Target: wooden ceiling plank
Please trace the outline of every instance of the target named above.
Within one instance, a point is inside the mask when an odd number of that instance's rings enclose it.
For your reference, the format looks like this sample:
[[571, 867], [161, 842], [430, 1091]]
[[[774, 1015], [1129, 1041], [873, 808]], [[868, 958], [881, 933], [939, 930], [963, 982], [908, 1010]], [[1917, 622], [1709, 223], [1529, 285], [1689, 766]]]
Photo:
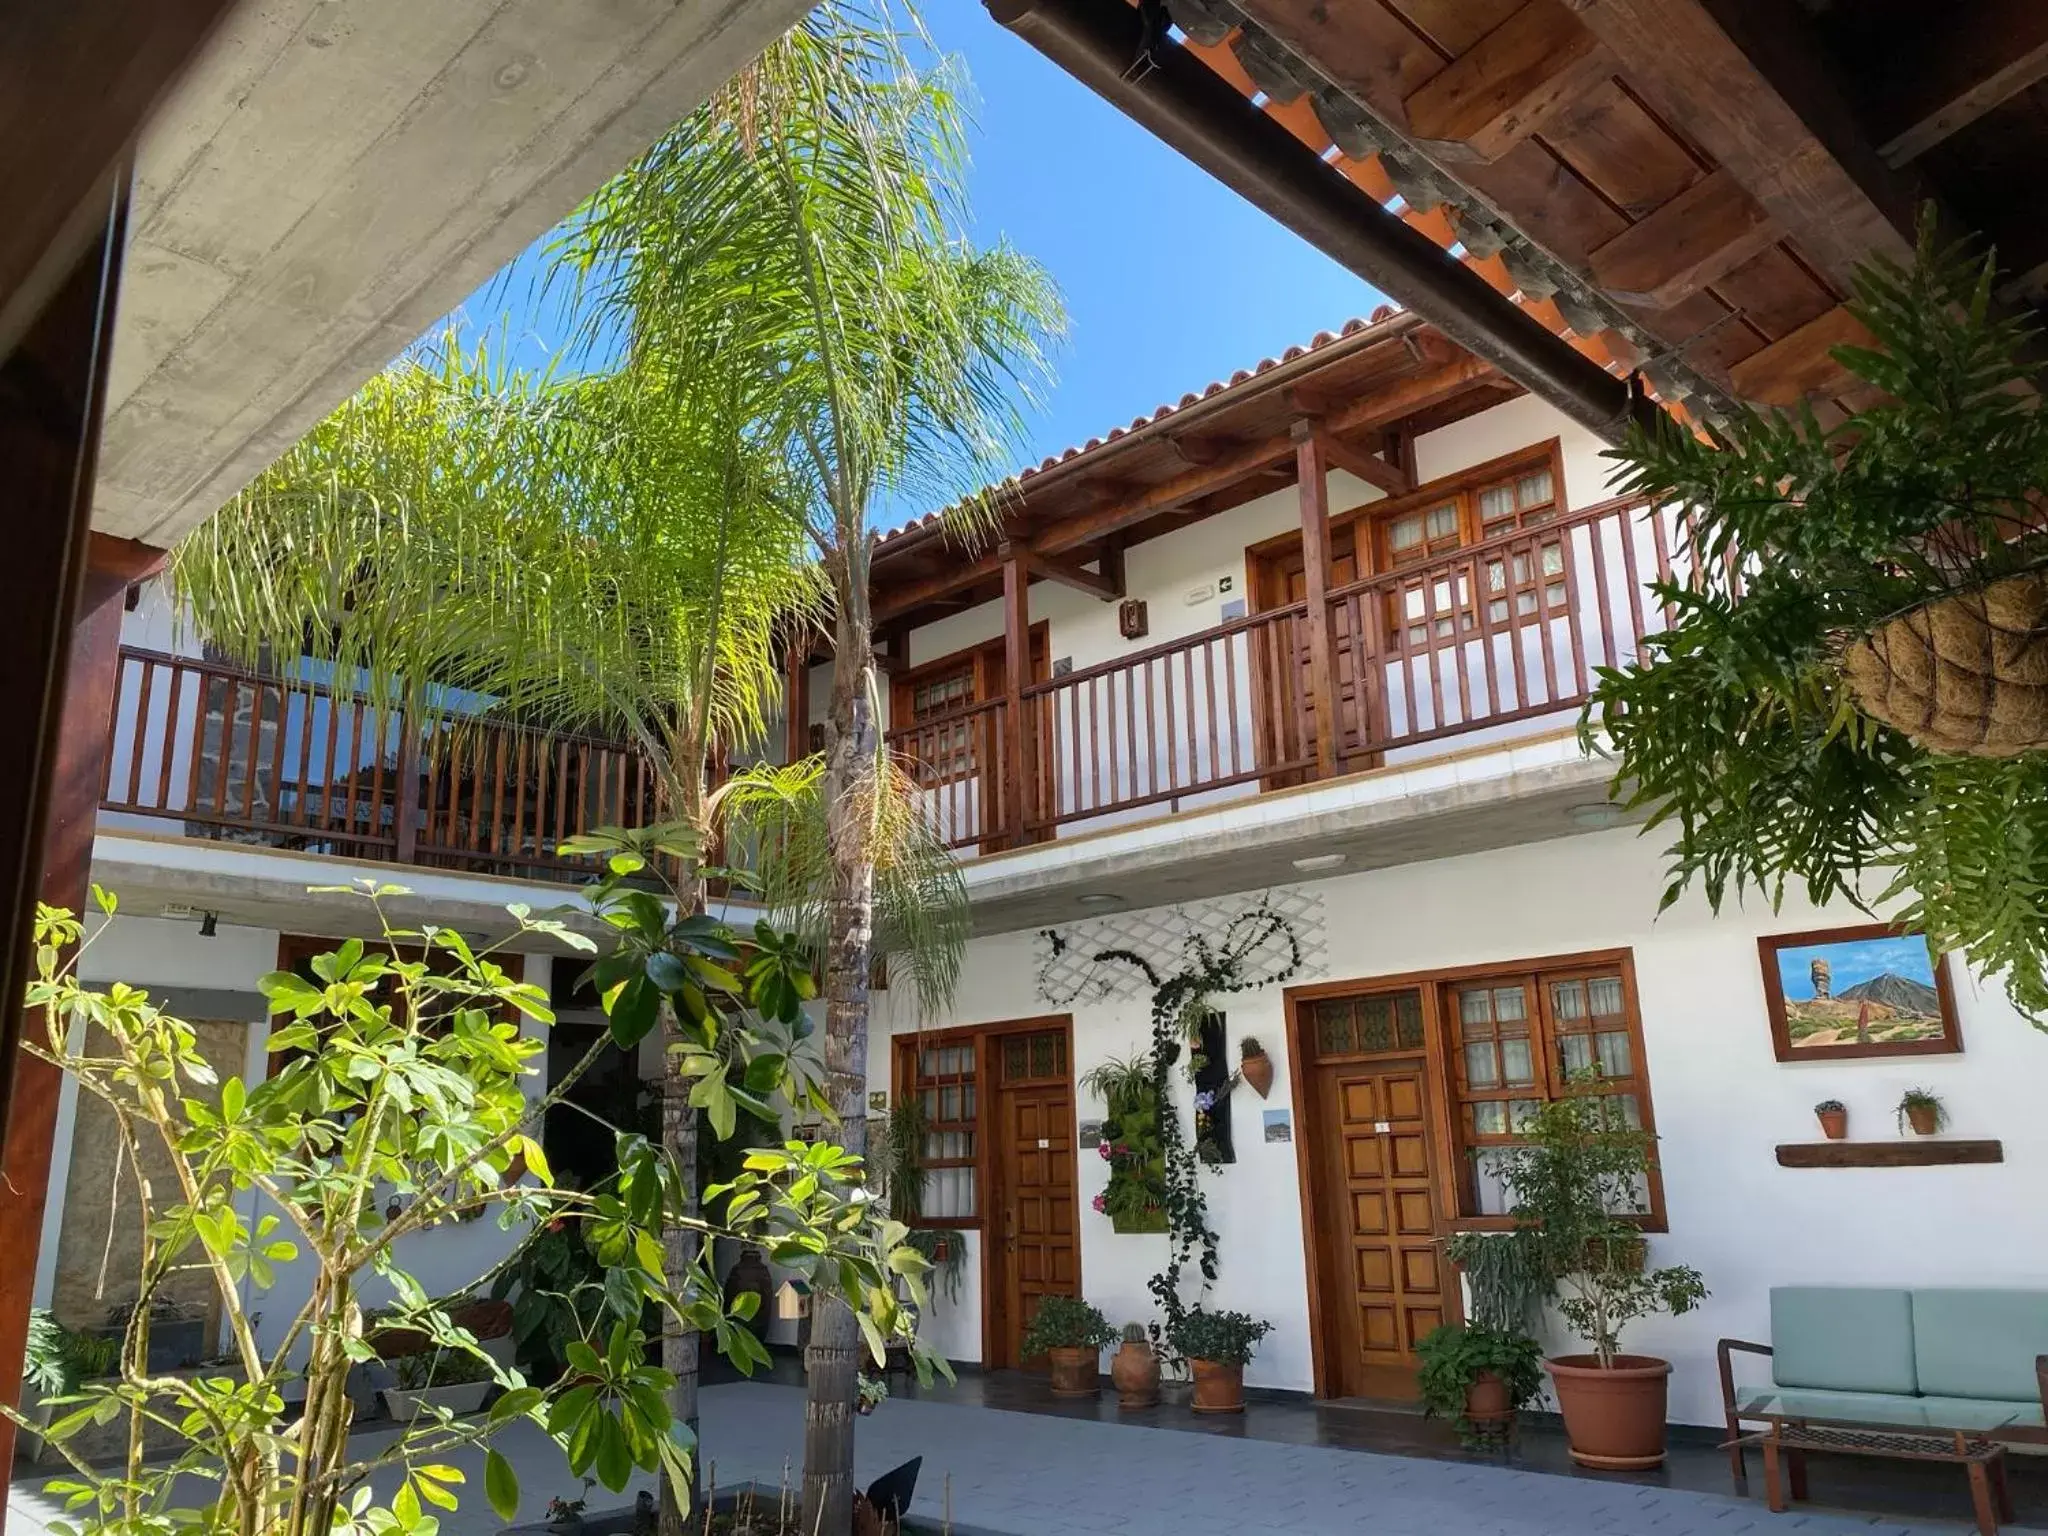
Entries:
[[1669, 308], [1766, 249], [1780, 238], [1780, 229], [1725, 168], [1701, 180], [1593, 252], [1589, 263], [1595, 280], [1615, 299], [1660, 310]]
[[1413, 480], [1397, 465], [1360, 450], [1326, 432], [1322, 436], [1324, 454], [1331, 463], [1390, 496], [1404, 495], [1415, 489]]
[[1905, 165], [2020, 92], [2048, 78], [2048, 7], [2039, 0], [1982, 0], [1972, 5], [1931, 7], [1923, 36], [1895, 40], [1885, 51], [1901, 68], [1869, 104], [1882, 158], [1894, 169]]
[[1561, 0], [1530, 0], [1404, 99], [1410, 134], [1447, 161], [1495, 161], [1538, 129], [1542, 123], [1613, 71], [1613, 62]]
[[1833, 348], [1845, 345], [1872, 346], [1875, 339], [1845, 305], [1840, 305], [1735, 363], [1729, 371], [1734, 393], [1746, 400], [1765, 406], [1791, 406], [1807, 396], [1820, 393], [1833, 394], [1852, 383], [1854, 377], [1830, 355]]
[[1625, 79], [1663, 118], [1676, 124], [1737, 179], [1834, 284], [1846, 293], [1857, 265], [1876, 253], [1909, 262], [1914, 214], [1921, 189], [1885, 165], [1827, 71], [1795, 8], [1767, 0], [1584, 0], [1579, 16], [1615, 56]]

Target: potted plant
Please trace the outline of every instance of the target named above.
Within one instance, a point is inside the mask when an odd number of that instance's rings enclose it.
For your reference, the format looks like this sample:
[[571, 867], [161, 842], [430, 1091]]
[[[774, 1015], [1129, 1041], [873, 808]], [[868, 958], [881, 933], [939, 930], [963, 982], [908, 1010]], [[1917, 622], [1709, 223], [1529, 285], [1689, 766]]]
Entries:
[[870, 1415], [891, 1395], [886, 1376], [863, 1373], [858, 1376], [856, 1411], [861, 1417]]
[[1815, 1112], [1826, 1138], [1832, 1140], [1842, 1139], [1846, 1136], [1847, 1110], [1840, 1100], [1829, 1099], [1822, 1101], [1815, 1106]]
[[1273, 1063], [1257, 1037], [1245, 1036], [1240, 1043], [1240, 1076], [1262, 1100], [1268, 1097], [1274, 1077]]
[[1437, 1327], [1417, 1342], [1418, 1384], [1427, 1414], [1454, 1420], [1462, 1439], [1468, 1444], [1497, 1442], [1511, 1433], [1519, 1409], [1540, 1395], [1543, 1379], [1541, 1352], [1536, 1340], [1519, 1331], [1453, 1324]]
[[1920, 1088], [1909, 1088], [1903, 1095], [1897, 1107], [1897, 1114], [1900, 1133], [1904, 1134], [1909, 1125], [1914, 1134], [1929, 1137], [1947, 1128], [1950, 1119], [1941, 1100], [1930, 1091]]
[[1021, 1354], [1026, 1360], [1044, 1354], [1050, 1362], [1051, 1390], [1055, 1397], [1091, 1397], [1096, 1395], [1100, 1352], [1119, 1337], [1099, 1309], [1076, 1297], [1048, 1295], [1041, 1298], [1020, 1343]]
[[457, 1416], [479, 1410], [494, 1381], [488, 1360], [468, 1352], [449, 1349], [435, 1349], [406, 1355], [391, 1363], [398, 1384], [383, 1391], [387, 1409], [394, 1420], [403, 1424], [439, 1408]]
[[1642, 1190], [1653, 1165], [1654, 1137], [1608, 1120], [1599, 1095], [1572, 1093], [1543, 1105], [1527, 1127], [1528, 1143], [1505, 1151], [1501, 1174], [1515, 1201], [1511, 1212], [1519, 1227], [1540, 1233], [1541, 1252], [1559, 1290], [1557, 1308], [1572, 1332], [1589, 1344], [1591, 1353], [1559, 1356], [1544, 1362], [1552, 1377], [1574, 1459], [1592, 1468], [1641, 1469], [1662, 1464], [1669, 1361], [1621, 1352], [1620, 1335], [1630, 1323], [1660, 1311], [1688, 1313], [1708, 1294], [1700, 1272], [1684, 1265], [1652, 1270], [1647, 1263], [1647, 1240], [1628, 1214], [1642, 1214]]
[[1153, 1406], [1158, 1403], [1161, 1373], [1158, 1355], [1144, 1324], [1133, 1322], [1125, 1325], [1120, 1346], [1111, 1361], [1111, 1381], [1119, 1393], [1119, 1409], [1133, 1409]]
[[1169, 1338], [1176, 1352], [1188, 1362], [1193, 1384], [1191, 1405], [1195, 1413], [1222, 1414], [1243, 1412], [1243, 1371], [1259, 1341], [1272, 1330], [1272, 1324], [1239, 1311], [1210, 1312], [1199, 1308], [1187, 1312], [1169, 1326]]

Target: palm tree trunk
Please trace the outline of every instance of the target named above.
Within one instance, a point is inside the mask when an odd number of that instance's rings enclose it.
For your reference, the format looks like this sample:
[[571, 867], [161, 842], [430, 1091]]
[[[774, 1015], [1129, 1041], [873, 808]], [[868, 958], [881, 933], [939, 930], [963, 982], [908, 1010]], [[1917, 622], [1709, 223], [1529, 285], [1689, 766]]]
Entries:
[[[664, 1146], [680, 1173], [683, 1217], [696, 1216], [698, 1209], [698, 1113], [689, 1100], [692, 1083], [682, 1070], [682, 1057], [674, 1048], [683, 1042], [675, 1008], [665, 1000], [660, 1008], [662, 1054], [661, 1131]], [[699, 1427], [700, 1335], [671, 1311], [664, 1311], [661, 1350], [662, 1368], [675, 1378], [667, 1396], [672, 1423], [686, 1424], [694, 1441]], [[701, 1249], [701, 1234], [693, 1227], [671, 1222], [663, 1231], [663, 1271], [671, 1287], [679, 1289]], [[663, 1478], [659, 1536], [687, 1536], [694, 1526], [702, 1480], [701, 1463], [683, 1501], [669, 1479]], [[702, 830], [704, 821], [703, 752], [682, 758], [680, 819]], [[678, 885], [678, 899], [694, 914], [704, 908], [704, 889], [699, 860], [691, 860]]]
[[[831, 725], [825, 782], [831, 863], [825, 962], [825, 1057], [829, 1095], [839, 1120], [838, 1138], [848, 1152], [865, 1155], [865, 1105], [874, 874], [871, 828], [874, 765], [879, 745], [864, 551], [842, 547], [827, 562], [836, 589], [837, 615]], [[802, 1529], [811, 1536], [841, 1536], [852, 1529], [854, 1424], [862, 1337], [846, 1300], [821, 1286], [815, 1294], [807, 1366]]]

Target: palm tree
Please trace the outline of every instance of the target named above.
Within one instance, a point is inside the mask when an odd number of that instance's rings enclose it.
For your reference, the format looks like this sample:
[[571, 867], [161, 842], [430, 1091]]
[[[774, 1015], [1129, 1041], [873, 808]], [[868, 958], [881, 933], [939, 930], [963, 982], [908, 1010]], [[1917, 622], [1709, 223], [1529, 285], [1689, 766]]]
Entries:
[[[1020, 407], [1043, 375], [1044, 342], [1062, 325], [1057, 297], [1042, 269], [1003, 244], [977, 251], [963, 239], [963, 120], [948, 67], [920, 68], [911, 56], [929, 47], [914, 21], [842, 0], [828, 0], [708, 106], [671, 134], [585, 211], [574, 241], [614, 312], [652, 346], [680, 346], [713, 325], [752, 330], [754, 346], [776, 357], [775, 386], [763, 423], [800, 487], [805, 527], [831, 588], [834, 671], [822, 792], [828, 807], [825, 933], [826, 1068], [844, 1145], [862, 1151], [877, 846], [888, 809], [868, 595], [870, 547], [878, 508], [950, 506], [963, 529], [988, 529], [999, 515], [1000, 500], [986, 491], [1011, 463], [1021, 429]], [[825, 1297], [812, 1320], [806, 1426], [803, 1529], [842, 1532], [851, 1520], [852, 1430], [861, 1332], [853, 1312]]]
[[[615, 373], [563, 380], [494, 368], [484, 347], [465, 352], [448, 340], [381, 373], [179, 549], [172, 575], [186, 613], [207, 640], [248, 663], [308, 653], [361, 680], [372, 700], [418, 719], [422, 702], [453, 687], [492, 701], [490, 711], [537, 725], [598, 731], [638, 743], [670, 816], [693, 829], [699, 849], [713, 836], [705, 766], [713, 743], [739, 747], [761, 736], [776, 683], [776, 626], [814, 621], [821, 590], [791, 511], [789, 481], [756, 426], [758, 379], [745, 355], [702, 335], [688, 352], [663, 356], [640, 349]], [[698, 1119], [678, 1050], [667, 1051], [662, 1094], [663, 1139], [693, 1197]], [[676, 1423], [695, 1424], [699, 1335], [671, 1314], [664, 1325], [663, 1365], [677, 1377], [669, 1406]], [[696, 1231], [672, 1225], [665, 1234], [667, 1273], [684, 1274], [697, 1255]], [[701, 907], [697, 860], [686, 858], [680, 899]], [[664, 1045], [681, 1044], [680, 1021], [663, 1007]], [[679, 1531], [683, 1501], [667, 1488], [666, 1515]]]

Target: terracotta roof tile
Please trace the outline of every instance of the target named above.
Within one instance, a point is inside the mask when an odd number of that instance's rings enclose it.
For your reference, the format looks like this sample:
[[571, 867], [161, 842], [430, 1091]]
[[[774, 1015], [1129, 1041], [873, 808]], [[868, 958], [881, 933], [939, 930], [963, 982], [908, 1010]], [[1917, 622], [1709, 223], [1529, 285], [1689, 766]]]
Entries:
[[[1095, 437], [1022, 469], [1015, 478], [1021, 483], [1138, 430], [1165, 419], [1181, 410], [1367, 328], [1402, 313], [1397, 306], [1382, 304], [1367, 318], [1350, 317], [1337, 331], [1321, 330], [1305, 345], [1292, 345], [1279, 357], [1264, 357], [1249, 369], [1239, 369], [1226, 380], [1211, 381], [1198, 393], [1191, 391], [1182, 395], [1178, 401], [1159, 404], [1150, 414], [1134, 417], [1129, 426], [1112, 427], [1105, 436]], [[928, 513], [880, 536], [876, 543], [883, 545], [941, 521], [941, 513]]]

